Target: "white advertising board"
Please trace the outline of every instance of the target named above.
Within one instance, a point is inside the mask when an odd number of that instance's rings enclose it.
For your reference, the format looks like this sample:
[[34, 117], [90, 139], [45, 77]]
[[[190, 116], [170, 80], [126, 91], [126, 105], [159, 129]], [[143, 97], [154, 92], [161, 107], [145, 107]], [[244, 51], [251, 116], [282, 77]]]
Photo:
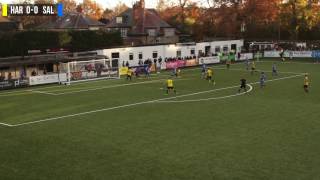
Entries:
[[53, 74], [45, 75], [33, 76], [29, 77], [29, 85], [34, 85], [47, 84], [51, 83], [66, 82], [67, 80], [67, 74], [65, 73], [61, 73], [59, 74]]
[[205, 57], [199, 58], [199, 64], [211, 64], [220, 63], [220, 60], [218, 56], [214, 56], [210, 57]]
[[249, 60], [253, 59], [253, 53], [241, 53], [240, 56], [240, 58], [236, 60], [240, 61], [243, 61], [247, 59]]
[[[307, 58], [311, 58], [312, 56], [312, 51], [285, 51], [284, 53], [284, 57], [290, 57]], [[265, 51], [264, 53], [264, 57], [280, 57], [280, 51]]]
[[313, 57], [312, 56], [312, 51], [292, 51], [293, 57], [309, 58]]

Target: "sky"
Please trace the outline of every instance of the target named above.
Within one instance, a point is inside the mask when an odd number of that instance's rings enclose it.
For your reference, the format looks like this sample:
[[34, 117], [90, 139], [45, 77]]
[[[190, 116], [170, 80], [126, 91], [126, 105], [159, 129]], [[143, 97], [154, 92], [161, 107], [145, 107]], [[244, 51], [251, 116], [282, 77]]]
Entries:
[[[122, 1], [114, 0], [96, 0], [96, 2], [103, 6], [105, 8], [112, 8], [116, 6], [119, 2], [122, 2], [126, 4], [127, 6], [132, 7], [132, 4], [137, 0], [120, 0]], [[159, 0], [145, 0], [146, 6], [146, 7], [155, 8], [158, 1]], [[81, 3], [81, 0], [80, 1]]]

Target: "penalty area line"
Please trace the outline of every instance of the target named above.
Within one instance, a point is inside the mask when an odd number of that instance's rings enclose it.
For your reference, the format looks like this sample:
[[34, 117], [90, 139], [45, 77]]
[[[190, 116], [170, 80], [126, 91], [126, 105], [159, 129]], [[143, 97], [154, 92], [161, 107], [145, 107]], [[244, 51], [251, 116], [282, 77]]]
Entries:
[[155, 99], [156, 100], [145, 101], [134, 103], [107, 108], [100, 109], [89, 111], [78, 113], [61, 116], [54, 117], [52, 118], [48, 118], [40, 120], [22, 123], [11, 125], [11, 127], [15, 127], [20, 126], [33, 124], [50, 121], [63, 119], [73, 117], [85, 115], [94, 113], [101, 112], [118, 109], [128, 107], [140, 105], [144, 104], [153, 103], [164, 100], [168, 100], [177, 98], [181, 97], [185, 97], [194, 95], [212, 92], [221, 90], [233, 88], [239, 86], [230, 86], [232, 87], [227, 87], [223, 88], [210, 90], [206, 91], [202, 91], [194, 93], [185, 94], [183, 95], [165, 98]]
[[[71, 90], [67, 92], [60, 93], [56, 93], [53, 95], [66, 95], [70, 94], [86, 92], [99, 90], [115, 88], [120, 87], [130, 86], [137, 85], [146, 84], [150, 84], [163, 81], [167, 79], [157, 79], [155, 80], [151, 80], [139, 82], [135, 82], [123, 84], [111, 85], [98, 87], [96, 88], [82, 88], [78, 90]], [[191, 79], [189, 78], [183, 78], [179, 79], [176, 79], [176, 81], [187, 80]], [[57, 92], [56, 90], [55, 92]]]
[[[235, 85], [237, 86], [233, 86], [222, 88], [204, 91], [200, 91], [198, 92], [181, 95], [172, 97], [156, 99], [147, 101], [145, 101], [134, 103], [123, 105], [116, 106], [107, 108], [98, 109], [84, 112], [66, 115], [62, 116], [58, 116], [50, 118], [28, 122], [11, 125], [2, 123], [2, 125], [5, 125], [11, 127], [15, 127], [40, 123], [50, 121], [59, 120], [67, 118], [74, 117], [91, 114], [99, 112], [101, 112], [118, 109], [128, 107], [140, 105], [145, 104], [154, 103], [158, 102], [163, 101], [174, 99], [182, 97], [186, 97], [200, 94], [213, 92], [216, 91], [227, 89], [236, 88], [234, 87], [239, 87], [239, 85]], [[279, 78], [266, 81], [267, 82], [275, 81], [280, 80], [293, 78], [298, 77], [303, 75], [301, 73], [300, 75], [286, 76], [288, 77]], [[252, 84], [257, 84], [260, 82], [255, 82], [253, 83], [249, 83]]]
[[252, 91], [253, 89], [253, 87], [249, 84], [246, 85], [249, 86], [249, 90], [245, 92], [235, 94], [231, 95], [224, 96], [218, 97], [207, 98], [199, 99], [184, 100], [180, 100], [166, 101], [167, 100], [163, 101], [158, 101], [158, 103], [178, 103], [195, 102], [208, 101], [213, 100], [224, 99], [238, 96], [246, 94]]
[[40, 94], [51, 95], [56, 96], [60, 94], [58, 94], [52, 93], [43, 91], [33, 90], [29, 90], [27, 91]]
[[[235, 71], [250, 72], [251, 72], [251, 70], [247, 70], [236, 68], [232, 68], [228, 69], [224, 68], [213, 68], [217, 70], [222, 70]], [[289, 74], [300, 75], [305, 73], [296, 72], [280, 71], [277, 72], [280, 74]], [[257, 69], [258, 72], [265, 72], [272, 73], [272, 71], [267, 70]]]

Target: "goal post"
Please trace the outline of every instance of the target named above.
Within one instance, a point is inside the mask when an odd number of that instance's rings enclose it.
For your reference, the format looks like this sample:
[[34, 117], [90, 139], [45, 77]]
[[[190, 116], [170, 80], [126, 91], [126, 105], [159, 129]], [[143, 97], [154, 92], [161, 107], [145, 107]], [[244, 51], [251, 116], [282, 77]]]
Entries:
[[70, 84], [76, 82], [90, 81], [104, 79], [116, 79], [120, 78], [119, 69], [118, 67], [112, 67], [109, 59], [96, 59], [98, 60], [80, 61], [76, 61], [64, 63], [60, 63], [60, 74], [64, 73], [68, 76], [67, 77], [65, 82], [61, 82], [59, 83], [66, 84]]

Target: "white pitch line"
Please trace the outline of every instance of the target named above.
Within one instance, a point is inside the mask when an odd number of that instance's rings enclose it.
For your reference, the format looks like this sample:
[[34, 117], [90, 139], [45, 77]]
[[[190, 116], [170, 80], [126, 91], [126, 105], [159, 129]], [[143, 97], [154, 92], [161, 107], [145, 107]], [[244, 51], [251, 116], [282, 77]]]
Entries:
[[[61, 93], [56, 93], [60, 95], [62, 94], [66, 94], [74, 92], [82, 92], [84, 90], [86, 91], [103, 89], [108, 88], [119, 87], [133, 85], [149, 83], [158, 81], [160, 80], [150, 80], [152, 81], [147, 81], [131, 83], [119, 84], [111, 85], [101, 86], [94, 88], [89, 88], [89, 89], [85, 87], [79, 87], [67, 89], [62, 89], [65, 90], [70, 90], [69, 92]], [[53, 90], [49, 92], [57, 92], [62, 91], [61, 89], [59, 90]]]
[[252, 91], [253, 89], [253, 87], [249, 84], [248, 83], [249, 89], [249, 90], [245, 92], [235, 94], [231, 95], [224, 96], [218, 97], [208, 98], [200, 99], [184, 100], [168, 101], [158, 101], [158, 103], [178, 103], [193, 102], [207, 101], [212, 100], [224, 99], [233, 97], [243, 95], [248, 93]]
[[[8, 92], [0, 93], [0, 97], [3, 96], [9, 96], [20, 95], [29, 94], [30, 90], [22, 90], [20, 91]], [[56, 86], [42, 87], [31, 89], [33, 91], [39, 91], [39, 94], [40, 93], [45, 91], [41, 91], [41, 92], [38, 90], [57, 88], [63, 87], [65, 86], [57, 85]], [[195, 67], [191, 67], [183, 70], [184, 71], [193, 71], [201, 69], [200, 65]], [[215, 68], [218, 67], [222, 67], [226, 65], [224, 64], [214, 65], [213, 63], [213, 65], [209, 65], [209, 66], [214, 68], [215, 69], [226, 69], [224, 68]], [[100, 81], [91, 81], [89, 82], [81, 82], [75, 83], [75, 85], [89, 83], [95, 83]], [[297, 72], [278, 72], [281, 73], [287, 73], [298, 74]], [[171, 74], [169, 73], [164, 75], [162, 74], [156, 76], [167, 76]], [[50, 95], [61, 95], [61, 93], [53, 93]], [[279, 62], [277, 61], [258, 61], [261, 62]], [[51, 92], [55, 92], [63, 90], [63, 89], [59, 90], [55, 90], [51, 91]], [[108, 81], [115, 80], [119, 80], [117, 79], [108, 79]], [[78, 87], [80, 88], [73, 88], [76, 89], [83, 89], [83, 87]], [[302, 64], [313, 64], [311, 63], [299, 63]], [[236, 63], [235, 65], [240, 64], [243, 62], [238, 62], [240, 63]], [[168, 70], [163, 73], [170, 72], [170, 70], [169, 70]], [[236, 69], [240, 71], [242, 69]], [[270, 71], [264, 71], [267, 72], [272, 72]], [[234, 69], [229, 69], [232, 70], [236, 70]], [[289, 63], [293, 63], [295, 62], [291, 62]], [[49, 93], [51, 93], [50, 92], [46, 92]], [[245, 71], [247, 70], [242, 70]], [[102, 86], [105, 87], [107, 86]], [[46, 93], [41, 93], [44, 94]], [[154, 75], [153, 73], [152, 75]], [[66, 93], [68, 93], [67, 91]]]
[[[189, 94], [178, 96], [173, 97], [172, 99], [182, 97], [193, 95], [196, 95], [206, 93], [217, 91], [228, 89], [235, 88], [235, 87], [239, 87], [239, 85], [235, 85], [237, 86], [232, 86], [224, 88], [217, 89], [206, 91], [199, 92], [197, 93], [193, 93], [189, 95]], [[290, 79], [296, 77], [302, 76], [305, 74], [297, 74], [299, 75], [294, 75], [280, 78], [268, 80], [264, 82], [270, 82], [282, 80], [286, 79]], [[261, 82], [259, 81], [255, 82], [249, 84], [258, 84]], [[160, 100], [158, 101], [163, 102], [161, 101], [165, 102], [166, 101]], [[236, 95], [232, 95], [230, 96], [234, 96]], [[168, 102], [167, 100], [166, 102]]]
[[[214, 68], [212, 69], [221, 70], [227, 70], [236, 71], [251, 72], [251, 70], [246, 70], [238, 68], [233, 68], [229, 69], [223, 68]], [[305, 74], [303, 73], [295, 72], [281, 71], [277, 73], [282, 74], [294, 74], [299, 75], [297, 74], [301, 75], [299, 74]], [[257, 69], [257, 71], [263, 72], [267, 72], [271, 73], [272, 71]]]
[[[148, 78], [149, 79], [154, 79], [160, 77], [166, 77], [171, 75], [171, 71], [169, 70], [167, 70], [159, 74], [150, 74], [150, 76], [153, 76]], [[79, 82], [75, 82], [70, 86], [75, 86], [84, 84], [88, 84], [92, 83], [92, 84], [103, 81], [105, 80], [97, 80], [95, 81]], [[37, 90], [50, 89], [54, 88], [65, 87], [61, 85], [54, 85], [56, 86], [43, 87], [35, 88], [32, 90]], [[193, 70], [197, 70], [200, 68], [198, 67], [192, 67], [192, 69], [186, 69], [183, 71]], [[107, 79], [107, 81], [112, 81], [121, 80], [123, 79]], [[50, 92], [57, 91], [62, 91], [60, 90], [54, 90]], [[79, 87], [79, 89], [83, 89], [83, 87]], [[144, 77], [142, 74], [141, 77]], [[25, 91], [29, 91], [27, 90], [22, 90]], [[11, 93], [10, 91], [9, 93]], [[12, 93], [14, 93], [13, 91]]]
[[13, 125], [5, 123], [0, 123], [0, 125], [1, 125], [9, 127], [13, 127]]
[[317, 64], [320, 65], [320, 63], [313, 62], [307, 63], [309, 62], [297, 62], [288, 60], [284, 62], [279, 60], [280, 61], [270, 60], [266, 60], [262, 61], [259, 61], [264, 63], [271, 62], [276, 62], [282, 64], [300, 64], [313, 65]]
[[14, 96], [25, 95], [32, 94], [32, 92], [28, 91], [23, 91], [25, 92], [21, 92], [13, 94], [14, 93], [10, 94], [1, 94], [0, 92], [0, 97], [5, 97]]
[[[98, 112], [106, 111], [111, 110], [127, 107], [139, 105], [144, 104], [151, 103], [163, 100], [174, 99], [172, 98], [176, 98], [179, 96], [175, 96], [175, 97], [164, 98], [147, 101], [144, 101], [130, 104], [117, 106], [113, 107], [100, 109], [89, 111], [84, 112], [80, 113], [73, 114], [62, 116], [55, 117], [51, 118], [48, 118], [36, 121], [29, 122], [12, 125], [13, 127], [25, 125], [32, 124], [49, 121], [62, 119], [72, 117], [78, 116], [95, 113]], [[197, 93], [192, 93], [188, 96], [195, 94]], [[186, 96], [187, 95], [183, 95], [179, 97]]]
[[59, 94], [57, 94], [48, 92], [35, 90], [27, 90], [34, 93], [36, 93], [48, 95], [52, 95], [55, 96]]
[[[65, 89], [53, 90], [49, 92], [45, 91], [39, 91], [40, 88], [34, 89], [30, 89], [17, 92], [12, 92], [0, 93], [0, 97], [13, 96], [31, 94], [32, 92], [35, 93], [51, 95], [55, 95], [53, 96], [60, 95], [69, 94], [81, 92], [92, 91], [102, 89], [114, 88], [119, 87], [134, 85], [141, 84], [146, 84], [160, 81], [167, 80], [165, 79], [154, 79], [156, 80], [151, 80], [133, 83], [122, 84], [112, 85], [102, 86], [95, 88], [90, 88], [90, 89], [83, 87], [74, 88], [70, 89]], [[63, 90], [71, 90], [71, 91], [62, 93], [57, 93], [59, 92]], [[80, 89], [77, 91], [72, 91], [73, 89]], [[179, 80], [183, 80], [181, 79], [176, 79]], [[45, 89], [47, 88], [43, 88], [41, 89]], [[169, 76], [168, 74], [167, 76]], [[58, 92], [56, 93], [54, 92]]]
[[[266, 82], [279, 81], [279, 80], [290, 79], [296, 77], [304, 76], [304, 74], [296, 74], [298, 75], [294, 75], [285, 77], [279, 78], [268, 80], [264, 81]], [[259, 84], [260, 82], [261, 81], [256, 81], [258, 82], [250, 83], [251, 84]]]
[[[141, 82], [131, 83], [115, 85], [104, 86], [95, 88], [87, 89], [82, 89], [74, 91], [72, 91], [61, 93], [55, 93], [55, 95], [62, 95], [78, 93], [83, 92], [93, 91], [97, 90], [113, 88], [120, 87], [135, 85], [144, 84], [150, 84], [152, 83], [167, 80], [165, 79], [156, 79], [158, 80], [145, 81]], [[176, 81], [179, 80], [188, 80], [186, 79], [176, 79]]]
[[[235, 86], [232, 86], [224, 88], [217, 89], [206, 91], [204, 91], [193, 93], [177, 96], [165, 98], [155, 99], [156, 100], [145, 101], [134, 103], [106, 108], [89, 111], [84, 112], [80, 113], [71, 114], [67, 115], [54, 117], [52, 118], [48, 118], [40, 120], [23, 123], [16, 124], [14, 125], [10, 125], [10, 127], [15, 127], [20, 126], [33, 124], [50, 121], [62, 119], [66, 118], [73, 117], [90, 114], [94, 113], [107, 111], [117, 109], [128, 107], [135, 106], [143, 104], [153, 103], [157, 102], [162, 101], [179, 98], [180, 97], [185, 97], [200, 94], [208, 92], [218, 91], [218, 90], [230, 88], [239, 87], [239, 85]], [[292, 78], [300, 76], [303, 76], [301, 75], [293, 75], [295, 76], [290, 76], [282, 78], [274, 79], [266, 81], [268, 82], [280, 80]], [[254, 82], [256, 83], [250, 83], [252, 84], [256, 84], [260, 82]]]
[[23, 91], [18, 91], [4, 92], [0, 93], [0, 97], [2, 95], [12, 94], [16, 93], [20, 93], [27, 92], [27, 90], [21, 90]]

